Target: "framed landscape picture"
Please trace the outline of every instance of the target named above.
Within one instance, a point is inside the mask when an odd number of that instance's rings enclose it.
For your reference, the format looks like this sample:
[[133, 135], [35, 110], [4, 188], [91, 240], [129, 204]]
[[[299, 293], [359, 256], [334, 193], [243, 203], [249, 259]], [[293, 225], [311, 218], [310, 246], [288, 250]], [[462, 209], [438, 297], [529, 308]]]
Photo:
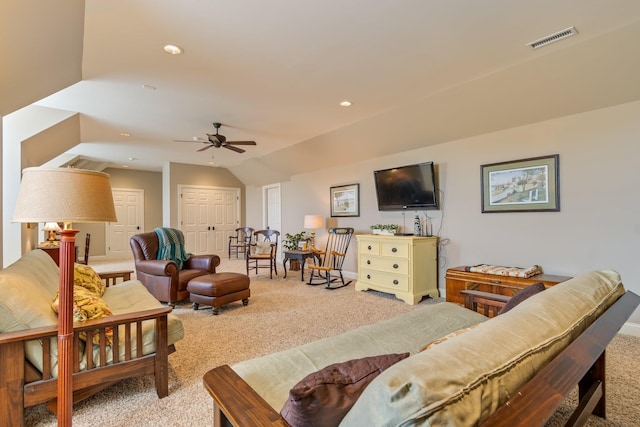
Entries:
[[482, 213], [503, 212], [525, 212], [544, 211], [551, 212], [560, 210], [559, 180], [559, 154], [498, 163], [481, 165], [481, 189]]
[[351, 184], [347, 185], [330, 187], [331, 217], [359, 217], [359, 184]]

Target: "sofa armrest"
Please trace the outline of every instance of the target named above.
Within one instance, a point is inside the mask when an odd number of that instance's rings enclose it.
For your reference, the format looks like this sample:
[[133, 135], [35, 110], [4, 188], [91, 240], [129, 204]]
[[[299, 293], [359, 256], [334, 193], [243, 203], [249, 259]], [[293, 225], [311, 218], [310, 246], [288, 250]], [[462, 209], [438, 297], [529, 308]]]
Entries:
[[132, 270], [121, 270], [123, 271], [118, 271], [104, 272], [98, 273], [100, 278], [105, 281], [106, 287], [108, 287], [112, 285], [116, 285], [118, 279], [122, 279], [122, 281], [127, 281], [131, 279]]
[[211, 273], [215, 273], [215, 268], [220, 265], [220, 260], [219, 256], [215, 255], [192, 255], [186, 260], [183, 268], [188, 269], [192, 269], [209, 271]]
[[205, 387], [214, 400], [214, 426], [219, 427], [226, 425], [221, 422], [226, 418], [232, 426], [255, 427], [272, 426], [289, 427], [283, 418], [234, 371], [227, 365], [223, 365], [209, 371], [204, 375], [203, 380]]
[[459, 292], [463, 295], [465, 308], [478, 312], [478, 305], [483, 306], [483, 314], [488, 317], [493, 317], [497, 315], [502, 308], [511, 297], [504, 295], [472, 290], [463, 290]]
[[[172, 308], [167, 306], [146, 310], [129, 313], [107, 316], [103, 318], [85, 321], [86, 322], [74, 322], [74, 332], [79, 331], [93, 330], [101, 328], [117, 326], [123, 324], [153, 319], [158, 317], [165, 316], [172, 311]], [[38, 339], [57, 336], [58, 329], [58, 325], [51, 325], [17, 331], [7, 332], [0, 334], [0, 345], [16, 342]]]
[[166, 260], [141, 260], [135, 262], [136, 270], [140, 272], [155, 276], [171, 276], [178, 271], [177, 265], [174, 261]]
[[578, 404], [566, 425], [583, 425], [587, 420], [588, 415], [592, 413], [604, 418], [606, 414], [605, 373], [605, 351], [609, 343], [640, 304], [640, 295], [627, 291], [567, 347], [539, 371], [487, 420], [481, 426], [496, 427], [519, 425], [544, 425], [571, 391], [578, 385], [579, 399]]

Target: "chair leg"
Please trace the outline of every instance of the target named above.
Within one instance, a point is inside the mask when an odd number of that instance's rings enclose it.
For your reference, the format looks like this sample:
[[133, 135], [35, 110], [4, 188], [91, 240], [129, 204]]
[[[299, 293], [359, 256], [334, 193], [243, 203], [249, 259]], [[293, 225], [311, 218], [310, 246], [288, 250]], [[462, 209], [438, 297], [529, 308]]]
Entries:
[[348, 285], [352, 282], [351, 280], [345, 283], [344, 278], [341, 271], [338, 271], [340, 277], [339, 277], [342, 284], [338, 286], [335, 286], [331, 287], [330, 284], [331, 282], [336, 281], [339, 279], [337, 278], [333, 278], [335, 279], [331, 280], [331, 275], [327, 273], [327, 286], [324, 288], [327, 289], [331, 290], [338, 289], [344, 287]]

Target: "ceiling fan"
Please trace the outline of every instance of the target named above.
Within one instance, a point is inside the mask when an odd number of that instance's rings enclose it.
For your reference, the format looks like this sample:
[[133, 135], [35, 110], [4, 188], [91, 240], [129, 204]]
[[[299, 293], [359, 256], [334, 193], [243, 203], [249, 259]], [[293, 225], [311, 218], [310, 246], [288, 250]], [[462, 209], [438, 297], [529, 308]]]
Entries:
[[193, 140], [174, 140], [174, 142], [194, 142], [206, 144], [206, 146], [197, 150], [198, 152], [206, 150], [213, 147], [218, 148], [223, 147], [239, 153], [244, 153], [246, 150], [235, 146], [238, 145], [250, 145], [254, 146], [257, 145], [255, 141], [228, 141], [224, 135], [219, 134], [219, 129], [222, 123], [214, 122], [213, 125], [216, 130], [216, 134], [207, 134], [207, 140], [198, 138]]

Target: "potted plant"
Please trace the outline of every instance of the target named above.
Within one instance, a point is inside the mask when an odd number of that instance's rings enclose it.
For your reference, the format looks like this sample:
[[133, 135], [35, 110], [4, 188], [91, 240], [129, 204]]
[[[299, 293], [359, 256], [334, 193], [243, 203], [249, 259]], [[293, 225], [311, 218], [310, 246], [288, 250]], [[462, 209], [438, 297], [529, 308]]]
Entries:
[[[284, 248], [289, 251], [302, 249], [301, 243], [304, 243], [304, 249], [308, 248], [308, 242], [310, 238], [306, 233], [306, 231], [302, 231], [296, 234], [285, 233], [285, 238], [282, 243]], [[300, 269], [300, 265], [298, 261], [290, 258], [289, 263], [290, 270], [294, 271], [298, 271]]]
[[374, 224], [376, 225], [371, 225], [370, 228], [371, 229], [373, 234], [390, 235], [394, 235], [398, 230], [398, 225], [394, 224]]

